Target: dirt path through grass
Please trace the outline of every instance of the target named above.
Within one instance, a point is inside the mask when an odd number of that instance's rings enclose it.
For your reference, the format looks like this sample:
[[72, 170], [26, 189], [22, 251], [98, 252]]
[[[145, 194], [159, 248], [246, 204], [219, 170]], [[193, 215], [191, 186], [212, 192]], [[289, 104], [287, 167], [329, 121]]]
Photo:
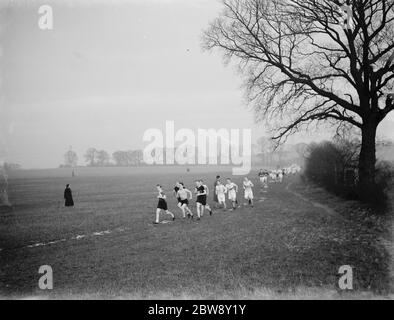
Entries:
[[330, 215], [334, 215], [338, 217], [338, 218], [342, 218], [337, 212], [328, 206], [312, 200], [307, 198], [296, 192], [290, 189], [293, 183], [294, 182], [290, 182], [286, 184], [285, 190], [298, 197], [304, 201], [309, 203], [316, 208], [321, 209], [323, 209], [326, 213]]
[[[394, 293], [394, 245], [393, 241], [394, 237], [394, 221], [392, 218], [389, 223], [388, 232], [379, 237], [377, 240], [379, 242], [384, 246], [387, 251], [389, 257], [388, 261], [388, 265], [390, 284], [390, 290], [393, 294], [390, 296], [393, 297]], [[294, 181], [289, 181], [285, 188], [287, 191], [315, 207], [324, 210], [328, 214], [344, 220], [346, 219], [341, 214], [337, 212], [332, 208], [322, 203], [316, 201], [300, 194], [292, 189]], [[394, 199], [391, 199], [391, 209], [394, 208]]]

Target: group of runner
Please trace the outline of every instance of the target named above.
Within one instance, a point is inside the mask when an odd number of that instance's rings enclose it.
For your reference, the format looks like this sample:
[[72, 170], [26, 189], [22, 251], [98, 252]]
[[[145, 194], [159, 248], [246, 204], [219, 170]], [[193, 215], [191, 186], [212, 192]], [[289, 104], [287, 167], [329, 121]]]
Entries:
[[288, 170], [286, 169], [280, 169], [268, 171], [269, 170], [263, 170], [261, 169], [258, 175], [260, 179], [260, 182], [265, 186], [269, 185], [268, 184], [268, 182], [269, 178], [271, 182], [277, 182], [282, 183], [285, 176], [288, 172]]
[[[226, 178], [226, 184], [223, 184], [220, 176], [217, 176], [214, 185], [214, 190], [213, 199], [216, 204], [215, 209], [221, 208], [227, 211], [226, 198], [226, 194], [231, 204], [230, 212], [239, 208], [237, 195], [239, 190], [238, 185], [233, 182], [230, 178]], [[177, 181], [173, 190], [173, 194], [177, 200], [177, 207], [181, 210], [183, 219], [194, 219], [194, 215], [192, 211], [189, 207], [189, 200], [193, 200], [193, 192], [185, 187], [184, 183]], [[207, 200], [209, 193], [209, 189], [202, 179], [200, 179], [195, 181], [195, 185], [194, 192], [196, 196], [196, 204], [197, 220], [200, 220], [206, 210], [212, 216], [213, 211], [207, 202]], [[175, 221], [175, 215], [170, 211], [168, 209], [167, 199], [164, 191], [162, 185], [157, 185], [158, 196], [156, 197], [159, 199], [156, 214], [156, 218], [154, 224], [160, 224], [160, 214], [162, 211], [173, 218], [171, 219]], [[253, 207], [253, 190], [254, 184], [245, 176], [243, 183], [244, 197], [249, 206]]]
[[[214, 184], [213, 196], [213, 200], [215, 204], [215, 209], [221, 208], [227, 211], [226, 195], [231, 204], [230, 212], [240, 207], [238, 201], [238, 197], [239, 187], [229, 178], [226, 179], [226, 184], [222, 183], [220, 176], [216, 176], [216, 180]], [[301, 167], [294, 164], [283, 169], [269, 170], [260, 169], [258, 175], [262, 188], [268, 188], [268, 182], [283, 182], [284, 177], [288, 175], [295, 174], [301, 171]], [[189, 200], [193, 200], [193, 192], [188, 189], [182, 182], [176, 182], [173, 193], [178, 202], [177, 206], [181, 210], [183, 219], [189, 218], [194, 220], [194, 215], [189, 206]], [[195, 180], [195, 185], [194, 192], [196, 196], [196, 204], [197, 220], [200, 220], [206, 210], [211, 216], [213, 211], [206, 201], [209, 194], [209, 189], [202, 179]], [[162, 186], [157, 185], [158, 197], [159, 201], [156, 212], [156, 219], [154, 224], [160, 224], [160, 212], [163, 211], [175, 220], [175, 215], [168, 210], [167, 199]], [[254, 184], [246, 177], [243, 178], [244, 199], [248, 202], [244, 204], [253, 207], [253, 201], [254, 197], [253, 192]]]

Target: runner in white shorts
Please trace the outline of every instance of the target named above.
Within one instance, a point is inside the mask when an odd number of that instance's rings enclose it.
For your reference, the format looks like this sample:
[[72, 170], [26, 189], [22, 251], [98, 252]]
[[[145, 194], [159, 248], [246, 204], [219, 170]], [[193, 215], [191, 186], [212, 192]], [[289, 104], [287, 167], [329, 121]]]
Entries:
[[258, 176], [262, 185], [264, 185], [264, 179], [265, 175], [262, 168], [261, 170], [260, 168], [259, 174], [258, 172]]
[[262, 186], [265, 188], [267, 187], [268, 179], [268, 172], [261, 169], [258, 175]]
[[237, 198], [238, 186], [234, 183], [228, 177], [226, 187], [228, 194], [228, 199], [231, 201], [232, 205], [232, 209], [230, 210], [235, 210], [237, 207]]
[[253, 207], [253, 190], [254, 184], [246, 177], [245, 176], [243, 184], [244, 190], [244, 194], [245, 200], [247, 200], [250, 206]]
[[219, 181], [216, 187], [216, 189], [215, 191], [217, 195], [219, 205], [222, 205], [225, 210], [226, 208], [226, 203], [225, 194], [227, 191], [226, 187]]

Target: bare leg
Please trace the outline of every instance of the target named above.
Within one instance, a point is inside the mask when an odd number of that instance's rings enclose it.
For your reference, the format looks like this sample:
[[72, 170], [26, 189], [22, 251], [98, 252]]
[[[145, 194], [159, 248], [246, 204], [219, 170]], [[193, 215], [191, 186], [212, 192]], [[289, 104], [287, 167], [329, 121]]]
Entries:
[[167, 213], [165, 214], [171, 215], [172, 219], [175, 220], [175, 215], [171, 212], [168, 210], [164, 211]]
[[200, 205], [201, 215], [202, 218], [204, 214], [204, 208], [206, 208], [202, 205]]
[[197, 213], [197, 217], [200, 218], [201, 216], [201, 207], [200, 203], [197, 203], [196, 208]]
[[192, 212], [185, 203], [183, 206], [185, 211], [186, 210], [191, 217], [193, 217], [193, 213]]
[[181, 206], [180, 208], [182, 211], [183, 218], [186, 218], [186, 214], [184, 206]]
[[156, 218], [155, 223], [159, 223], [160, 221], [159, 222], [160, 217], [160, 213], [161, 209], [157, 208], [156, 213]]
[[186, 217], [186, 215], [181, 203], [179, 201], [177, 205], [178, 207], [182, 212], [182, 215], [184, 219]]

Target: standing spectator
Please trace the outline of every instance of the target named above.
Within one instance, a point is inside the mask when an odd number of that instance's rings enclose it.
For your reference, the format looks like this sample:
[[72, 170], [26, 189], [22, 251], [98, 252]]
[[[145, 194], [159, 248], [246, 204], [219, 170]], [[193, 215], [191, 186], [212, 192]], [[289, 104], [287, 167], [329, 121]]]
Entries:
[[216, 181], [214, 183], [214, 193], [213, 197], [214, 205], [217, 209], [219, 201], [218, 198], [216, 191], [216, 187], [220, 184], [220, 177], [218, 174], [216, 177]]
[[72, 195], [72, 191], [69, 184], [67, 184], [65, 189], [64, 191], [64, 195], [65, 205], [66, 207], [70, 207], [74, 206], [74, 203]]

